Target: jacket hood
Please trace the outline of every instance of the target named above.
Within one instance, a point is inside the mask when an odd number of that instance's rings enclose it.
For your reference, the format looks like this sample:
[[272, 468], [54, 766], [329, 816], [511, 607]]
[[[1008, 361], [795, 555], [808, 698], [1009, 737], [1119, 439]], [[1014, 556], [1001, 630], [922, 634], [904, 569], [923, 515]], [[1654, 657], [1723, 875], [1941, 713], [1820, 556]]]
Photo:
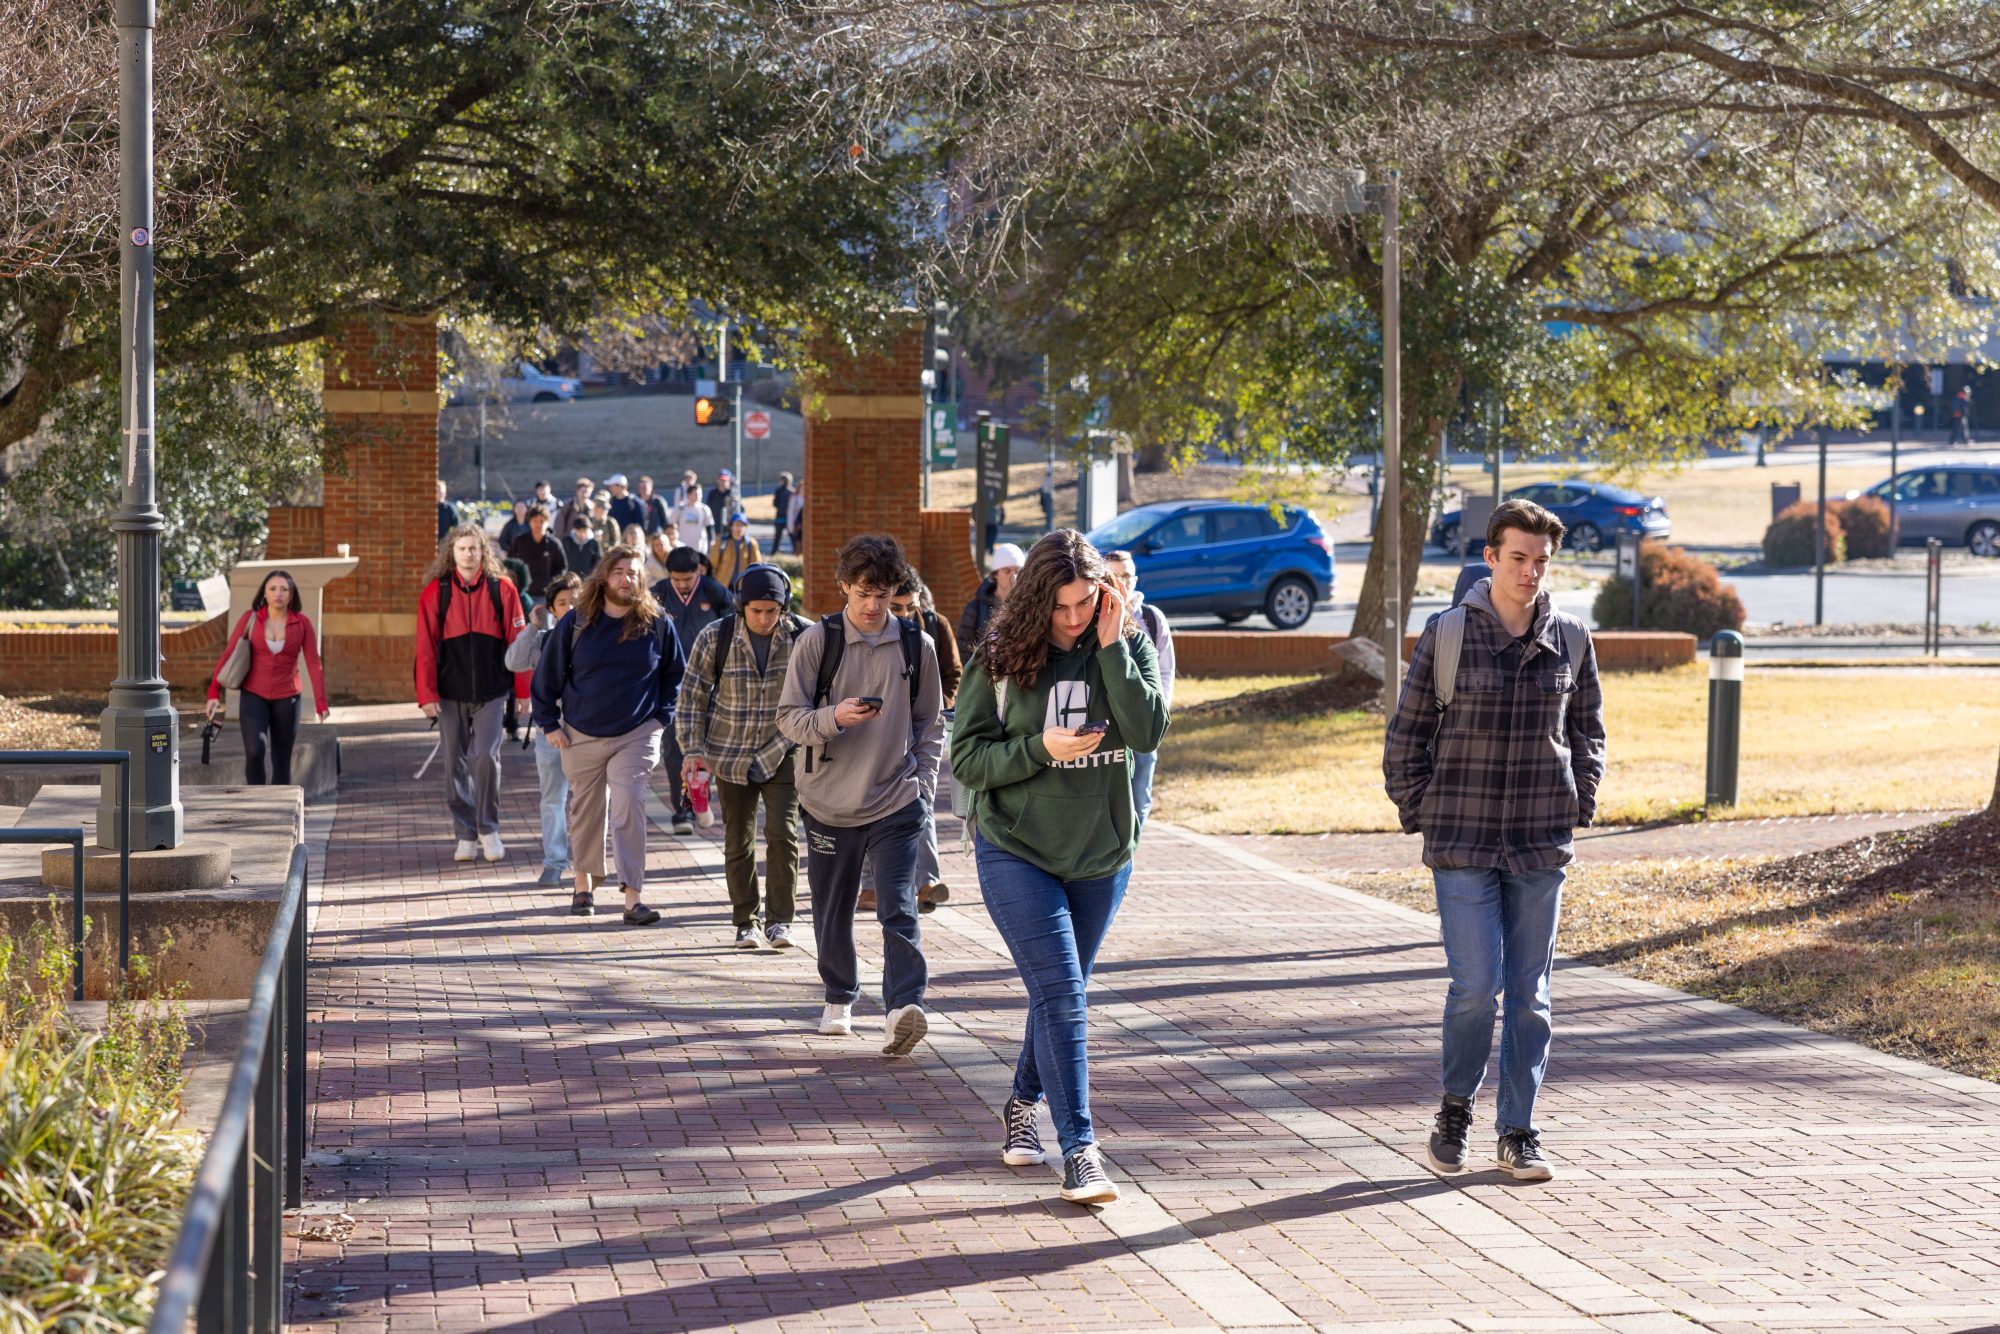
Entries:
[[[1478, 580], [1466, 593], [1462, 605], [1479, 610], [1504, 629], [1504, 625], [1491, 599], [1491, 576]], [[1547, 590], [1538, 593], [1533, 608], [1532, 629], [1537, 639], [1545, 638], [1554, 614], [1552, 603]]]

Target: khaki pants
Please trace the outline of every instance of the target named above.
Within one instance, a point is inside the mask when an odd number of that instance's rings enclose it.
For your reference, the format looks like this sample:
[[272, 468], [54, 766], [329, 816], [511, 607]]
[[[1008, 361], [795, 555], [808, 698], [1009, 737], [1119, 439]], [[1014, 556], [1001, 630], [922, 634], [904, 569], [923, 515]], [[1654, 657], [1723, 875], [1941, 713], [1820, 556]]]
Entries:
[[621, 886], [643, 889], [647, 841], [647, 775], [660, 764], [662, 725], [653, 719], [618, 737], [594, 738], [567, 727], [568, 744], [562, 751], [562, 766], [569, 783], [568, 818], [570, 853], [574, 868], [602, 880], [608, 875], [604, 854], [608, 814], [613, 854]]

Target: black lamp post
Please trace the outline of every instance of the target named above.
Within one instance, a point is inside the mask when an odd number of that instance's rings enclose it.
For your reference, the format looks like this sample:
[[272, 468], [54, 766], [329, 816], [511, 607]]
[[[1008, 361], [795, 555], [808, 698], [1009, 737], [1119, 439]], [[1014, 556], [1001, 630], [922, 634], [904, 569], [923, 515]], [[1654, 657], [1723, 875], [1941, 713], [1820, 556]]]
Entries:
[[[121, 505], [110, 523], [116, 536], [119, 577], [118, 673], [100, 721], [104, 748], [129, 751], [133, 849], [146, 850], [179, 846], [184, 817], [178, 798], [178, 719], [162, 672], [160, 608], [160, 539], [166, 523], [155, 502], [152, 91], [154, 0], [115, 0], [120, 89], [121, 329]], [[100, 847], [117, 846], [116, 766], [104, 768], [97, 827]]]

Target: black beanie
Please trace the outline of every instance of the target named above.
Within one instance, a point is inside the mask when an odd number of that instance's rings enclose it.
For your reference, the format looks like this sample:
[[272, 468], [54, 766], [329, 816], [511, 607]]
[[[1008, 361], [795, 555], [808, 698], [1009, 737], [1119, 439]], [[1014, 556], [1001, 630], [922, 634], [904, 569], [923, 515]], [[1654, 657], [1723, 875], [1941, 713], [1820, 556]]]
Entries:
[[781, 569], [765, 562], [748, 566], [737, 579], [735, 587], [736, 600], [739, 606], [755, 601], [766, 600], [778, 603], [781, 609], [788, 608], [790, 597], [789, 579]]

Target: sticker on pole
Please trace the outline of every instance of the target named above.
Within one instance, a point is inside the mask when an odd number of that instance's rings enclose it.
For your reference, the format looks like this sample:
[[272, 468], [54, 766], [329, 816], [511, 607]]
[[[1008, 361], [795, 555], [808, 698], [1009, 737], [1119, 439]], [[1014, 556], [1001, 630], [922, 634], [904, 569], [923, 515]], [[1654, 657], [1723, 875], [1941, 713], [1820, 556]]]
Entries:
[[131, 244], [136, 247], [144, 248], [149, 246], [152, 238], [148, 229], [144, 227], [138, 227], [133, 229], [130, 235]]
[[771, 430], [771, 418], [768, 412], [761, 410], [754, 410], [745, 414], [743, 419], [745, 436], [752, 439], [760, 440], [769, 437]]

